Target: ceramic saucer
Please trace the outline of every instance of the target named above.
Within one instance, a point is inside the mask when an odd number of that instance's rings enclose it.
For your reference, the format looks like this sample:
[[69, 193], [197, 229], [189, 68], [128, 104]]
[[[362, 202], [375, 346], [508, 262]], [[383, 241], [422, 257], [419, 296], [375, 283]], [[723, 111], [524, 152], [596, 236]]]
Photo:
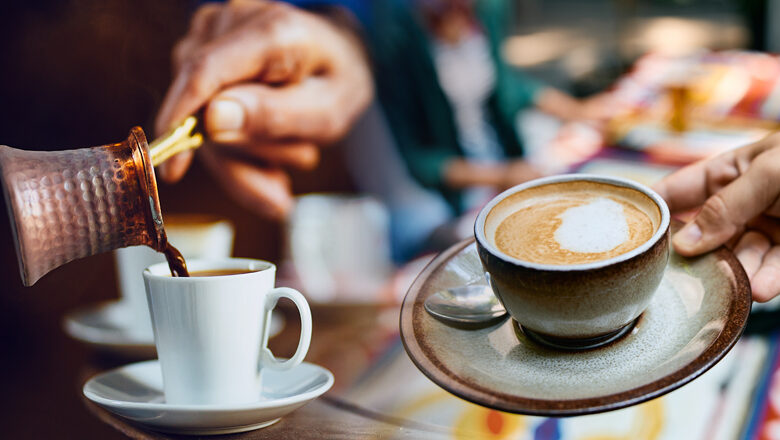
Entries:
[[232, 406], [190, 405], [174, 405], [165, 403], [162, 385], [162, 375], [159, 362], [154, 360], [131, 364], [95, 376], [84, 385], [83, 393], [90, 400], [114, 414], [153, 430], [170, 433], [207, 435], [243, 432], [269, 426], [284, 416], [326, 392], [335, 382], [331, 372], [319, 366], [305, 362], [287, 371], [263, 370], [263, 389], [257, 402]]
[[445, 288], [486, 282], [473, 239], [453, 246], [431, 262], [412, 285], [403, 303], [400, 322], [402, 337], [407, 353], [418, 368], [436, 384], [462, 398], [484, 406], [515, 413], [550, 416], [567, 416], [594, 413], [625, 407], [660, 396], [693, 380], [719, 361], [737, 341], [745, 327], [751, 304], [749, 283], [744, 271], [731, 252], [723, 248], [699, 258], [688, 259], [672, 254], [662, 282], [651, 303], [631, 332], [622, 338], [604, 347], [580, 352], [559, 351], [541, 346], [526, 337], [511, 318], [484, 329], [474, 330], [457, 329], [433, 318], [424, 309], [424, 301], [430, 295]]
[[[128, 307], [120, 301], [109, 301], [74, 311], [65, 316], [63, 323], [64, 329], [73, 338], [101, 349], [128, 356], [137, 357], [143, 357], [154, 356], [155, 351], [153, 334], [151, 329], [138, 328]], [[270, 328], [271, 337], [280, 333], [284, 326], [284, 316], [274, 310]]]

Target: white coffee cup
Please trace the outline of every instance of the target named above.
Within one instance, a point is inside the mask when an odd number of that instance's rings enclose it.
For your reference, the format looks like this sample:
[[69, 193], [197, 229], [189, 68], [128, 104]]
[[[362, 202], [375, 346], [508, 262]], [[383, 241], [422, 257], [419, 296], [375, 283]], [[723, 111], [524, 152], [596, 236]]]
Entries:
[[[146, 246], [135, 246], [115, 250], [116, 266], [123, 316], [129, 331], [139, 337], [152, 339], [152, 331], [142, 274], [143, 270], [150, 265], [165, 261], [164, 255]], [[186, 259], [197, 258], [218, 258], [231, 257], [234, 238], [234, 229], [229, 221], [217, 217], [187, 214], [166, 216], [165, 220], [166, 230], [169, 242], [179, 250]]]
[[[284, 287], [274, 288], [276, 266], [268, 262], [252, 259], [225, 258], [212, 260], [192, 260], [187, 262], [190, 273], [215, 270], [246, 270], [251, 272], [219, 276], [171, 277], [166, 263], [152, 265], [143, 272], [157, 351], [162, 370], [165, 399], [167, 403], [194, 405], [230, 405], [256, 402], [260, 397], [262, 372], [264, 368], [287, 370], [301, 363], [309, 348], [312, 326], [310, 309], [304, 297], [296, 290]], [[277, 360], [267, 346], [272, 311], [279, 298], [287, 298], [293, 301], [299, 310], [301, 322], [301, 333], [296, 353], [289, 360]]]

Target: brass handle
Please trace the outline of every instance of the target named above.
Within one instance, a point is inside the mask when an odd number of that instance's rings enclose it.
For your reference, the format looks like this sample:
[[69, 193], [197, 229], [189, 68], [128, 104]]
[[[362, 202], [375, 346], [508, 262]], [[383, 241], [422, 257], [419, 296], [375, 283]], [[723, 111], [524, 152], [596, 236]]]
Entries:
[[153, 141], [149, 144], [149, 152], [152, 159], [152, 163], [155, 167], [164, 162], [174, 155], [187, 150], [196, 149], [202, 145], [204, 140], [202, 134], [198, 133], [192, 133], [198, 121], [196, 117], [190, 116], [183, 121], [180, 125], [174, 128], [165, 135]]

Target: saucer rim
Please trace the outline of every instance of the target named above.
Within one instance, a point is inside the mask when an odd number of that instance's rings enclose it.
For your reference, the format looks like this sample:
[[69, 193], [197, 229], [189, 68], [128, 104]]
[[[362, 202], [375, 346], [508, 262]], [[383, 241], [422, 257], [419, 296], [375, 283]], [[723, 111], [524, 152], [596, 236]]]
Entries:
[[[111, 408], [136, 409], [150, 411], [216, 413], [265, 409], [282, 407], [310, 401], [326, 393], [333, 385], [335, 381], [334, 375], [327, 369], [314, 363], [304, 362], [298, 365], [307, 365], [319, 370], [317, 374], [324, 374], [327, 378], [325, 384], [307, 392], [277, 399], [261, 400], [249, 403], [226, 405], [207, 405], [155, 403], [147, 402], [134, 402], [124, 401], [103, 397], [86, 389], [89, 385], [104, 377], [112, 375], [131, 368], [160, 368], [158, 358], [124, 365], [95, 375], [89, 378], [82, 387], [82, 394], [91, 401], [105, 408]], [[290, 372], [299, 366], [289, 369], [279, 372]]]
[[[725, 327], [704, 351], [680, 368], [652, 382], [633, 388], [601, 396], [562, 400], [546, 400], [498, 392], [460, 378], [437, 358], [424, 349], [416, 338], [414, 320], [415, 310], [423, 306], [423, 301], [418, 299], [421, 291], [433, 271], [448, 262], [454, 257], [476, 242], [476, 238], [469, 238], [452, 246], [435, 257], [417, 277], [404, 298], [399, 319], [401, 339], [407, 354], [417, 368], [427, 377], [448, 392], [473, 403], [506, 412], [538, 416], [565, 417], [599, 413], [627, 407], [659, 397], [689, 383], [711, 368], [727, 354], [740, 338], [746, 326], [752, 302], [749, 280], [743, 268], [733, 253], [723, 246], [712, 252], [719, 261], [725, 261], [735, 276], [732, 300], [727, 308]], [[679, 222], [674, 221], [672, 226], [679, 226]]]

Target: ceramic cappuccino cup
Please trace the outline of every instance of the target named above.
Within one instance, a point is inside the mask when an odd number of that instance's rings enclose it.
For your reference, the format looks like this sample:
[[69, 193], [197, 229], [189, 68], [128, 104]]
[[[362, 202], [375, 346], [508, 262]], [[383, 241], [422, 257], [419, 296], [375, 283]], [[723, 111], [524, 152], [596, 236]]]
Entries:
[[609, 342], [627, 333], [650, 302], [662, 278], [669, 256], [669, 235], [670, 215], [667, 205], [659, 195], [647, 187], [626, 179], [596, 175], [577, 174], [555, 176], [534, 180], [512, 188], [498, 195], [481, 210], [474, 225], [478, 253], [493, 291], [526, 335], [538, 342], [559, 348], [576, 349], [592, 348]]
[[[298, 291], [284, 287], [274, 288], [276, 267], [272, 264], [261, 260], [234, 258], [187, 261], [190, 277], [171, 277], [167, 263], [153, 264], [143, 272], [159, 361], [161, 366], [165, 399], [169, 404], [202, 405], [233, 405], [257, 402], [261, 395], [262, 373], [264, 369], [287, 370], [301, 363], [308, 350], [311, 336], [311, 314], [307, 302]], [[280, 298], [288, 298], [297, 306], [301, 321], [300, 339], [295, 353], [289, 360], [277, 360], [267, 346], [272, 310]]]

